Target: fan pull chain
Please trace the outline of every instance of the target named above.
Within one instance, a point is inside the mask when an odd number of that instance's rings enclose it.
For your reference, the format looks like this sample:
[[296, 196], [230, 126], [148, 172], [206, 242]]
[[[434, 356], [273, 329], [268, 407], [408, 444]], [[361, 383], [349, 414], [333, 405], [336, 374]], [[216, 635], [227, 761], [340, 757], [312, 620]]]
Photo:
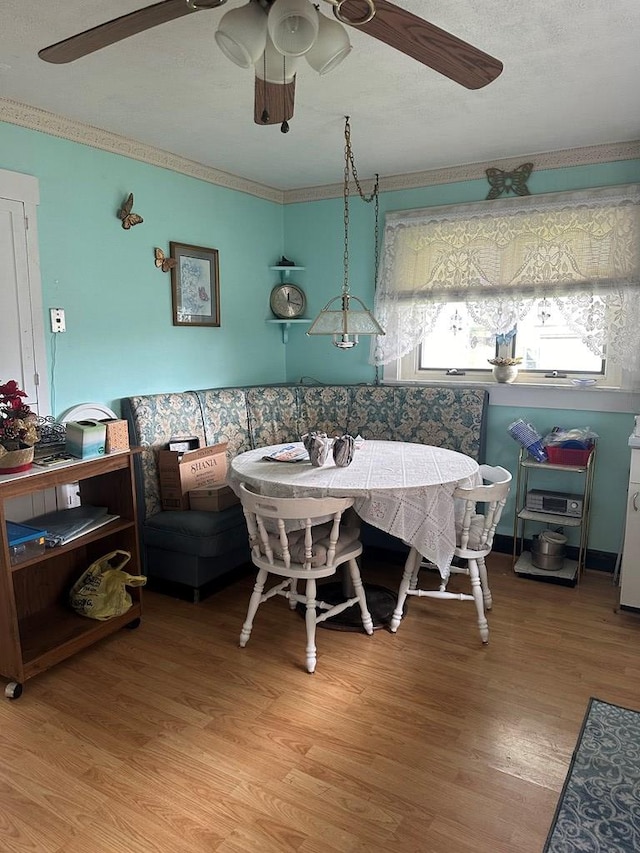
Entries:
[[269, 113], [266, 106], [266, 64], [266, 49], [263, 55], [263, 77], [262, 81], [263, 95], [263, 100], [265, 105], [261, 115], [261, 120], [263, 124], [268, 123], [269, 119]]
[[[283, 77], [282, 96], [283, 116], [286, 116], [286, 58], [283, 54]], [[284, 118], [280, 129], [282, 134], [288, 133], [290, 129], [288, 121]]]

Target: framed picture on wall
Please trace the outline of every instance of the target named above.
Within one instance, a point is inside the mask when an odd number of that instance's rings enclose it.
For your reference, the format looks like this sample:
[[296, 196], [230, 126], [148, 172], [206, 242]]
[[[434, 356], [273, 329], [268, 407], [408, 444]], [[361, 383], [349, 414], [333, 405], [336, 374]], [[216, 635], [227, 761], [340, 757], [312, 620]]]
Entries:
[[219, 273], [218, 250], [173, 242], [170, 242], [170, 253], [177, 263], [171, 270], [173, 317], [173, 326], [220, 326]]

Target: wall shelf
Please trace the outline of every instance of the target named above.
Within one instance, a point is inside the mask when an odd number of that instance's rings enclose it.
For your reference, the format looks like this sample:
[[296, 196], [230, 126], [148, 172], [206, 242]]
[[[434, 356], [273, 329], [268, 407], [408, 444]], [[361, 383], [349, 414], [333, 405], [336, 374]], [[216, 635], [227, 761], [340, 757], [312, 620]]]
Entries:
[[275, 265], [270, 267], [271, 270], [278, 271], [280, 274], [280, 279], [281, 283], [286, 283], [288, 280], [290, 271], [303, 271], [306, 267], [298, 266], [292, 266], [288, 265], [284, 266], [279, 265]]
[[289, 329], [292, 324], [311, 324], [312, 320], [303, 318], [297, 318], [293, 319], [267, 319], [266, 323], [282, 325], [282, 340], [283, 344], [287, 344], [288, 342]]
[[[289, 330], [292, 324], [310, 324], [313, 320], [298, 317], [285, 319], [279, 318], [267, 319], [266, 323], [276, 324], [281, 325], [282, 339], [283, 344], [287, 344], [289, 339]], [[278, 271], [280, 276], [280, 283], [285, 284], [289, 283], [289, 275], [291, 271], [303, 271], [306, 267], [295, 265], [273, 265], [269, 268], [274, 271]]]

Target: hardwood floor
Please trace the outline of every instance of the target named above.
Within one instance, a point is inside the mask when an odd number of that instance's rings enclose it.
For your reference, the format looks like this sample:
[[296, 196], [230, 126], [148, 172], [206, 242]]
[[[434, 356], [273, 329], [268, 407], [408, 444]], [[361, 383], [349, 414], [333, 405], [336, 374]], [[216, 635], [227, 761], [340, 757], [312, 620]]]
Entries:
[[[123, 631], [29, 681], [19, 701], [0, 700], [0, 850], [17, 853], [363, 853], [379, 848], [406, 853], [540, 853], [590, 696], [640, 709], [640, 617], [613, 612], [618, 595], [610, 576], [590, 571], [575, 589], [515, 577], [506, 555], [492, 555], [489, 564], [494, 607], [489, 617], [491, 641], [482, 648], [471, 603], [412, 600], [396, 636], [382, 628], [374, 636], [318, 629], [318, 671], [310, 676], [304, 668], [304, 624], [280, 598], [261, 607], [246, 649], [237, 644], [253, 580], [247, 577], [197, 605], [146, 592], [142, 625], [135, 631]], [[371, 581], [397, 587], [402, 567], [365, 560], [362, 574]], [[463, 585], [466, 579], [455, 576], [451, 586]]]

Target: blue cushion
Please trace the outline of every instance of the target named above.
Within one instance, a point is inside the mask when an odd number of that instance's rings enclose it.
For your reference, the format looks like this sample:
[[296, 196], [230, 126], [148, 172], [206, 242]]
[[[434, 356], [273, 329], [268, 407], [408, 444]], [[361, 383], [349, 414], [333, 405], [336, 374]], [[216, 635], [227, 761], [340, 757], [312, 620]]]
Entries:
[[229, 550], [247, 544], [248, 536], [245, 519], [241, 506], [235, 505], [219, 512], [193, 511], [161, 511], [145, 521], [143, 527], [143, 537], [145, 545], [155, 548], [206, 557], [219, 555]]

